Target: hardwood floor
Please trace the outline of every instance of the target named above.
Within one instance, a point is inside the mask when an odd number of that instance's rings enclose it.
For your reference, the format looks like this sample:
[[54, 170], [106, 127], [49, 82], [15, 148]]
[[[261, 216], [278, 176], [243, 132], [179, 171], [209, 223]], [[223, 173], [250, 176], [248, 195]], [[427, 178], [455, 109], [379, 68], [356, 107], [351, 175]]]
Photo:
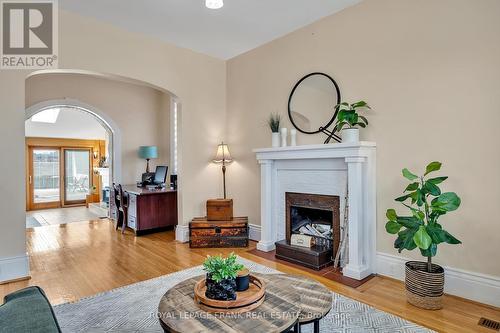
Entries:
[[[371, 305], [381, 310], [389, 312], [440, 332], [495, 332], [476, 325], [481, 316], [500, 321], [500, 309], [450, 296], [446, 296], [444, 310], [426, 311], [412, 306], [406, 302], [403, 283], [389, 278], [377, 276], [361, 286], [355, 289], [299, 269], [253, 255], [246, 249], [189, 249], [188, 245], [176, 242], [174, 232], [165, 232], [136, 237], [129, 231], [123, 235], [116, 231], [109, 220], [93, 221], [40, 227], [27, 230], [27, 246], [31, 262], [32, 279], [0, 285], [0, 298], [11, 292], [30, 285], [39, 285], [44, 289], [53, 304], [71, 301], [122, 286], [152, 278], [201, 264], [207, 255], [235, 252], [240, 256], [287, 273], [300, 274], [314, 278], [323, 283], [333, 291]], [[255, 249], [255, 242], [251, 242], [249, 249]]]

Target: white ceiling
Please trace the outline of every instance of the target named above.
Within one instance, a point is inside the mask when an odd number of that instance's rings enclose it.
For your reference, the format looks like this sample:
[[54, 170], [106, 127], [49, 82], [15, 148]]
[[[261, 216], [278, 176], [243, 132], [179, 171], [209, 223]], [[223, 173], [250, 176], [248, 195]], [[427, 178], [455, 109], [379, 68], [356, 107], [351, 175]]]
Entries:
[[30, 137], [42, 137], [63, 138], [86, 139], [93, 139], [106, 140], [106, 131], [102, 125], [92, 116], [88, 113], [71, 108], [61, 108], [56, 123], [50, 123], [34, 122], [30, 119], [26, 120], [25, 125], [25, 136]]
[[224, 8], [212, 10], [205, 7], [205, 0], [59, 0], [60, 8], [98, 19], [131, 31], [145, 34], [173, 44], [222, 59], [228, 59], [243, 53], [332, 14], [342, 9], [355, 4], [363, 0], [224, 0]]

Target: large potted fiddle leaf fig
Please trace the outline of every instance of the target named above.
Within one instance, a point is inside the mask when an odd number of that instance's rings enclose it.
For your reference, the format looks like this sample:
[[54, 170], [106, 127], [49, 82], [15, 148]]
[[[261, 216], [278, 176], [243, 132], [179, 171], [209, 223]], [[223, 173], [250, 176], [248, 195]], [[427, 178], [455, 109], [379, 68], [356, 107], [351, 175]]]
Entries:
[[442, 192], [440, 186], [448, 177], [444, 176], [436, 177], [429, 175], [434, 172], [440, 170], [442, 164], [438, 162], [431, 162], [427, 167], [423, 176], [418, 176], [407, 169], [402, 170], [403, 176], [411, 183], [404, 189], [404, 195], [394, 199], [409, 210], [409, 214], [400, 215], [393, 209], [388, 209], [386, 214], [388, 221], [385, 227], [387, 232], [398, 235], [393, 245], [400, 253], [404, 250], [414, 250], [418, 248], [422, 256], [426, 257], [426, 262], [418, 261], [410, 261], [406, 263], [405, 285], [408, 303], [427, 309], [442, 309], [442, 298], [444, 286], [444, 271], [442, 267], [432, 262], [432, 258], [437, 255], [438, 245], [443, 243], [452, 244], [460, 244], [460, 241], [444, 229], [438, 222], [440, 217], [455, 210], [460, 206], [461, 200], [454, 192]]

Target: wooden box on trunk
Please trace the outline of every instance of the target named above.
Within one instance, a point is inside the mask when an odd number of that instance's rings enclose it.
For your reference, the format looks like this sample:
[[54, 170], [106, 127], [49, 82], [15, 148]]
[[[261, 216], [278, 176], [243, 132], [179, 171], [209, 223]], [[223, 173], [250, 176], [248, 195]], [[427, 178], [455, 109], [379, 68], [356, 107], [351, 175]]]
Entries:
[[233, 219], [233, 199], [209, 199], [206, 204], [207, 212], [207, 219], [210, 221], [228, 221]]
[[206, 218], [195, 218], [190, 222], [189, 227], [190, 239], [189, 243], [191, 248], [218, 247], [248, 247], [248, 217], [236, 217], [227, 221], [210, 221]]

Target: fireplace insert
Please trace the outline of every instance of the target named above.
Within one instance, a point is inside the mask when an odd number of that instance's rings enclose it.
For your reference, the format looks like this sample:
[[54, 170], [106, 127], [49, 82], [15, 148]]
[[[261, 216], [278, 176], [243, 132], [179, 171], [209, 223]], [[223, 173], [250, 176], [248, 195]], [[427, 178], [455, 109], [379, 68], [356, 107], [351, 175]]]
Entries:
[[329, 250], [333, 250], [333, 211], [314, 208], [300, 207], [292, 205], [290, 208], [290, 234], [301, 234], [313, 237], [315, 245], [323, 247]]
[[[338, 196], [299, 193], [285, 192], [286, 217], [285, 221], [286, 225], [286, 239], [276, 243], [276, 257], [285, 260], [311, 268], [319, 270], [333, 263], [340, 239], [340, 215], [339, 211], [340, 201]], [[292, 246], [290, 242], [292, 234], [299, 234], [311, 236], [314, 241], [311, 248]]]

